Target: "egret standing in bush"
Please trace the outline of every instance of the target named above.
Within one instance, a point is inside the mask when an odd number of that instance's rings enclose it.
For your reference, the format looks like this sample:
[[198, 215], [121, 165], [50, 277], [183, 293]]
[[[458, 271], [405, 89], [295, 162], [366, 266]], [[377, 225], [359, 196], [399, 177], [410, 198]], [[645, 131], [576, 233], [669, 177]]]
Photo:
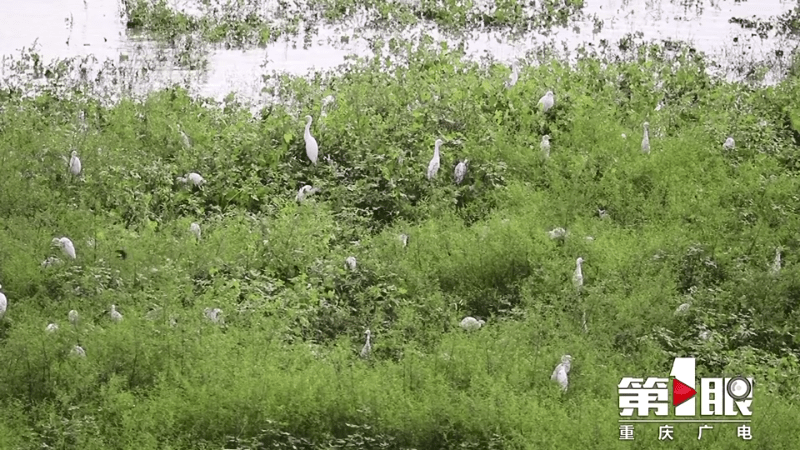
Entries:
[[554, 371], [551, 376], [551, 380], [557, 381], [560, 384], [563, 391], [566, 391], [568, 387], [568, 374], [570, 370], [571, 366], [571, 355], [564, 355], [561, 359], [561, 363], [556, 366]]
[[[1, 291], [0, 294], [0, 319], [2, 319], [7, 309], [8, 304], [7, 297]], [[2, 287], [0, 284], [0, 289], [2, 289]]]
[[579, 291], [582, 289], [584, 281], [582, 270], [582, 264], [585, 260], [581, 257], [576, 259], [576, 268], [573, 277], [573, 281], [575, 288]]
[[199, 174], [195, 172], [190, 172], [184, 177], [178, 177], [177, 180], [182, 183], [190, 182], [194, 185], [199, 187], [206, 183], [205, 182], [204, 178]]
[[46, 327], [45, 331], [51, 333], [52, 333], [58, 330], [59, 328], [60, 327], [56, 324], [58, 323], [49, 323]]
[[470, 316], [466, 316], [460, 323], [460, 327], [468, 331], [473, 331], [481, 328], [485, 324], [485, 320], [478, 320]]
[[550, 144], [550, 136], [548, 135], [543, 135], [542, 138], [540, 145], [540, 149], [544, 158], [549, 158], [551, 145]]
[[309, 185], [304, 185], [304, 186], [300, 188], [297, 195], [296, 196], [296, 201], [299, 202], [303, 201], [305, 199], [306, 195], [310, 195], [316, 192], [317, 190], [311, 186]]
[[75, 345], [72, 350], [73, 355], [85, 358], [86, 357], [86, 353], [82, 346], [78, 345]]
[[643, 137], [641, 147], [642, 152], [646, 154], [650, 154], [649, 132], [649, 123], [644, 121], [643, 126]]
[[432, 180], [436, 175], [439, 169], [440, 165], [440, 147], [443, 142], [440, 138], [435, 141], [435, 148], [434, 155], [430, 162], [428, 166], [427, 173], [427, 179]]
[[512, 71], [505, 83], [505, 89], [509, 89], [514, 86], [517, 82], [519, 77], [518, 68], [516, 63], [515, 63], [513, 64], [512, 65]]
[[547, 232], [550, 238], [551, 239], [555, 240], [556, 239], [562, 238], [566, 236], [566, 231], [565, 229], [561, 227], [557, 227]]
[[352, 271], [356, 270], [357, 265], [357, 261], [355, 257], [354, 256], [351, 256], [347, 257], [345, 262], [347, 267]]
[[455, 178], [456, 184], [460, 184], [463, 180], [465, 176], [467, 169], [468, 159], [463, 160], [465, 161], [460, 162], [455, 168], [454, 174]]
[[775, 252], [775, 257], [770, 271], [771, 275], [776, 276], [780, 273], [781, 267], [781, 249], [782, 248], [778, 247]]
[[77, 311], [73, 309], [69, 311], [68, 315], [68, 319], [71, 324], [75, 327], [77, 327], [79, 319], [79, 315]]
[[363, 347], [360, 353], [360, 357], [364, 359], [368, 359], [370, 357], [371, 351], [371, 345], [370, 341], [371, 333], [369, 329], [367, 329], [365, 333], [366, 339], [365, 345]]
[[305, 118], [307, 122], [306, 123], [304, 134], [304, 138], [307, 156], [312, 163], [316, 166], [318, 155], [318, 145], [316, 139], [311, 135], [310, 128], [313, 120], [310, 115], [306, 115]]
[[212, 309], [210, 308], [205, 308], [204, 313], [213, 323], [221, 323], [222, 321], [221, 315], [223, 311], [221, 309], [217, 308]]
[[109, 314], [112, 320], [116, 322], [120, 322], [123, 318], [122, 314], [117, 311], [116, 307], [113, 303], [110, 308], [110, 310]]
[[78, 152], [73, 150], [71, 153], [71, 157], [69, 161], [69, 169], [71, 174], [75, 176], [79, 176], [82, 169], [82, 165], [80, 160], [78, 156]]
[[55, 238], [52, 241], [52, 245], [57, 246], [61, 248], [64, 254], [72, 259], [76, 259], [76, 252], [73, 244], [70, 239], [65, 237]]
[[733, 150], [735, 147], [735, 142], [732, 136], [728, 136], [726, 140], [723, 145], [724, 150]]
[[400, 240], [404, 248], [407, 247], [409, 239], [409, 235], [404, 233], [402, 233], [399, 237]]
[[542, 107], [544, 112], [549, 111], [554, 105], [555, 100], [553, 92], [549, 89], [544, 96], [539, 100], [538, 104]]
[[199, 241], [201, 237], [201, 230], [199, 224], [192, 222], [189, 229], [190, 232], [195, 235], [196, 239]]

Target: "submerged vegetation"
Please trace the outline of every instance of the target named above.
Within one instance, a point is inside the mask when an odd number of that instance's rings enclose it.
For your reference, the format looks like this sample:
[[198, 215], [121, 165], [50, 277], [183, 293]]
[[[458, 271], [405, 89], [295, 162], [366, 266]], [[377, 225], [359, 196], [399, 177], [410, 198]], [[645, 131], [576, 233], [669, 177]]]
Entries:
[[[425, 38], [417, 45], [394, 41], [373, 58], [355, 60], [335, 71], [305, 78], [282, 75], [272, 79], [278, 101], [253, 116], [243, 101], [196, 99], [179, 87], [109, 103], [88, 90], [91, 81], [68, 87], [62, 65], [36, 69], [50, 75], [36, 87], [4, 84], [0, 97], [0, 279], [9, 307], [0, 322], [0, 448], [126, 449], [269, 448], [513, 449], [620, 448], [616, 386], [623, 376], [667, 376], [674, 356], [696, 356], [698, 377], [746, 374], [756, 379], [752, 433], [759, 448], [793, 448], [798, 433], [800, 297], [799, 255], [800, 81], [794, 76], [773, 87], [753, 87], [711, 79], [700, 54], [636, 45], [615, 59], [585, 53], [575, 66], [547, 57], [520, 63], [517, 83], [505, 85], [512, 70], [489, 59], [476, 62]], [[674, 439], [682, 449], [750, 448], [731, 424], [718, 424], [698, 442], [695, 425], [677, 424]], [[636, 425], [637, 449], [658, 447], [658, 424]], [[549, 378], [565, 353], [572, 356], [567, 391]], [[316, 165], [309, 162], [303, 137], [307, 114], [320, 152]], [[430, 181], [425, 175], [437, 139], [442, 139], [440, 169]], [[547, 90], [554, 91], [555, 105], [544, 114], [536, 103]], [[69, 237], [77, 258], [66, 257], [52, 239]], [[572, 283], [576, 258], [584, 259], [581, 290]], [[458, 326], [466, 315], [485, 321], [469, 333]], [[642, 123], [649, 122], [650, 153], [641, 152]], [[77, 176], [67, 169], [72, 149], [83, 163]], [[469, 159], [464, 179], [454, 182], [455, 165]], [[549, 135], [549, 157], [539, 149], [544, 135]], [[728, 135], [736, 139], [734, 148], [722, 148]], [[361, 352], [369, 329], [370, 351]]]

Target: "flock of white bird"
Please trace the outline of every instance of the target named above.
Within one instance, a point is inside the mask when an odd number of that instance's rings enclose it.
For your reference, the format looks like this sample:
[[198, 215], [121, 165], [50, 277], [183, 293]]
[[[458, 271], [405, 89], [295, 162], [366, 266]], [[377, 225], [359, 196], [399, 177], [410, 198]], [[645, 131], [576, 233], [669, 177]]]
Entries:
[[[304, 135], [306, 155], [311, 163], [316, 165], [319, 157], [319, 145], [311, 133], [312, 117], [307, 114]], [[572, 357], [568, 355], [563, 355], [560, 362], [555, 368], [551, 376], [551, 380], [558, 382], [563, 391], [567, 390]], [[436, 177], [441, 165], [440, 149], [443, 144], [442, 139], [436, 139], [434, 146], [434, 154], [427, 167], [426, 178], [431, 181]], [[73, 260], [77, 257], [74, 243], [67, 236], [52, 239], [52, 244], [60, 248], [65, 256]], [[582, 265], [585, 259], [578, 256], [572, 280], [577, 292], [581, 291], [584, 284]], [[69, 172], [76, 177], [81, 176], [82, 164], [77, 151], [72, 151], [68, 163]], [[200, 188], [205, 183], [205, 179], [195, 171], [176, 179], [183, 184], [189, 183]], [[549, 90], [538, 100], [538, 105], [542, 111], [547, 112], [555, 106], [555, 97], [553, 92]], [[485, 320], [479, 320], [472, 317], [465, 317], [460, 323], [461, 328], [470, 331], [478, 330], [485, 324]], [[460, 184], [466, 176], [469, 159], [464, 159], [457, 164], [454, 171], [455, 184]], [[205, 308], [204, 314], [212, 323], [224, 323], [222, 310], [218, 308]], [[650, 154], [649, 123], [644, 121], [641, 149], [644, 154]], [[366, 359], [372, 354], [371, 332], [368, 328], [365, 333], [366, 341], [359, 356]], [[541, 137], [540, 149], [544, 158], [549, 158], [551, 149], [550, 136], [546, 134]], [[296, 201], [300, 202], [310, 195], [318, 190], [310, 185], [304, 185], [298, 191]], [[504, 85], [507, 89], [515, 85], [519, 77], [518, 67], [513, 64], [511, 75]], [[551, 239], [565, 238], [568, 233], [564, 228], [559, 227], [547, 232]], [[8, 298], [0, 291], [0, 320], [4, 317], [8, 307]], [[124, 317], [112, 303], [108, 316], [115, 322], [120, 322]], [[68, 321], [77, 329], [79, 317], [76, 309], [68, 312]], [[357, 260], [353, 255], [345, 259], [346, 268], [354, 272], [357, 267]], [[200, 225], [192, 222], [189, 229], [199, 242], [201, 238]], [[734, 138], [729, 135], [723, 145], [724, 150], [733, 150], [735, 146]], [[72, 354], [85, 357], [87, 351], [78, 343], [72, 350]], [[780, 249], [777, 249], [773, 270], [773, 274], [780, 270]], [[185, 148], [191, 147], [191, 140], [178, 126]], [[677, 307], [676, 314], [686, 313], [690, 306], [690, 301]], [[51, 256], [41, 264], [45, 267], [61, 261]], [[49, 323], [46, 328], [46, 332], [56, 332], [59, 328], [57, 323]], [[404, 247], [408, 245], [409, 235], [401, 234], [400, 239]], [[587, 331], [585, 310], [583, 316], [583, 328]], [[326, 104], [332, 102], [332, 97], [325, 98]], [[587, 236], [587, 240], [593, 240], [592, 236]], [[171, 324], [176, 325], [173, 317]]]

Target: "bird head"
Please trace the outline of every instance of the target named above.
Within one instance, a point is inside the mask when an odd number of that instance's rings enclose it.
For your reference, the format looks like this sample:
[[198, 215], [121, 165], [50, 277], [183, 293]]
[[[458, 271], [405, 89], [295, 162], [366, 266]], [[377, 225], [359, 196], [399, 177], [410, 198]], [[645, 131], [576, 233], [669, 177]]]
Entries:
[[71, 156], [73, 157], [77, 157], [78, 153], [78, 152], [74, 150], [71, 152]]
[[313, 116], [307, 115], [306, 114], [305, 119], [307, 123], [307, 124], [311, 124], [312, 120], [313, 120], [312, 117]]
[[578, 257], [576, 261], [577, 264], [579, 265], [583, 263], [584, 262], [585, 262], [584, 258], [580, 257]]
[[561, 362], [567, 364], [567, 363], [571, 363], [571, 359], [572, 359], [571, 355], [563, 355], [561, 359]]
[[62, 242], [60, 238], [53, 238], [51, 242], [52, 245], [55, 246], [59, 246], [63, 243]]
[[485, 324], [485, 321], [481, 319], [482, 320], [478, 320], [479, 325], [482, 326]]
[[645, 129], [649, 129], [649, 122], [644, 122], [643, 124], [643, 128]]
[[549, 141], [550, 137], [550, 135], [546, 135], [548, 134], [542, 136], [542, 139], [546, 141]]
[[368, 328], [365, 332], [365, 334], [368, 338], [369, 337], [371, 336], [371, 332]]
[[436, 149], [439, 149], [442, 144], [443, 144], [443, 140], [442, 139], [438, 139], [435, 141], [435, 145]]

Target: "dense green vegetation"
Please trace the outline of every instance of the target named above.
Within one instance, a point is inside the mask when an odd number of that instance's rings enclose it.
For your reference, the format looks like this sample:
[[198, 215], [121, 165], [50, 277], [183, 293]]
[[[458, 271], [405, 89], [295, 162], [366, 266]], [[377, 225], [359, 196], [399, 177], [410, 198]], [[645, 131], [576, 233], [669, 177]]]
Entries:
[[[708, 78], [702, 57], [686, 52], [672, 54], [653, 46], [634, 47], [613, 61], [588, 55], [573, 68], [557, 60], [523, 66], [516, 86], [503, 88], [510, 69], [492, 61], [470, 62], [460, 53], [423, 42], [417, 46], [395, 43], [374, 59], [354, 61], [337, 71], [304, 78], [282, 77], [276, 94], [283, 101], [253, 117], [243, 103], [194, 99], [178, 88], [153, 93], [144, 101], [125, 99], [112, 105], [65, 85], [54, 66], [45, 86], [0, 90], [0, 282], [10, 305], [0, 325], [0, 449], [395, 448], [442, 449], [649, 448], [672, 444], [682, 449], [796, 448], [800, 340], [799, 211], [800, 81], [793, 77], [774, 87], [749, 87]], [[697, 356], [699, 377], [742, 373], [756, 377], [752, 442], [738, 440], [734, 424], [719, 424], [699, 442], [695, 425], [676, 425], [674, 444], [658, 442], [658, 424], [637, 425], [636, 443], [619, 442], [616, 386], [623, 376], [668, 375], [673, 356]], [[320, 145], [320, 163], [313, 167], [304, 155], [303, 115], [314, 115], [312, 131]], [[564, 353], [573, 355], [569, 390], [563, 394], [549, 376]], [[437, 137], [445, 140], [439, 177], [430, 182], [424, 176]], [[577, 256], [585, 258], [585, 289], [578, 295], [570, 281]], [[77, 260], [66, 260], [50, 241], [63, 235], [75, 242]], [[79, 179], [68, 174], [65, 160], [74, 147], [84, 162]], [[457, 325], [467, 314], [486, 319], [484, 328], [468, 334]], [[535, 103], [548, 88], [556, 92], [556, 107], [543, 115]], [[201, 187], [185, 187], [175, 178], [194, 170], [208, 182]], [[456, 186], [452, 176], [456, 162], [469, 157], [466, 181]], [[371, 359], [358, 358], [365, 328], [373, 332]], [[652, 153], [640, 152], [642, 122], [650, 122]], [[204, 317], [204, 308], [222, 308], [225, 324], [215, 324]], [[294, 196], [305, 183], [320, 189], [299, 204]], [[769, 270], [777, 247], [782, 248], [783, 268], [775, 275]], [[551, 158], [540, 157], [541, 135], [551, 135]], [[569, 230], [564, 240], [551, 240], [546, 232], [558, 226]], [[107, 317], [113, 303], [125, 317], [117, 324]], [[71, 308], [82, 314], [77, 328], [66, 322]], [[321, 119], [322, 98], [332, 94], [336, 99]], [[343, 260], [352, 254], [359, 260], [356, 271], [347, 270]], [[188, 231], [191, 221], [203, 227], [199, 242]], [[728, 134], [737, 139], [734, 151], [721, 148]], [[69, 355], [76, 342], [86, 350], [86, 358]], [[63, 263], [41, 267], [48, 256], [61, 256]], [[692, 305], [684, 316], [672, 313], [687, 300]], [[61, 325], [55, 333], [44, 332], [50, 321]], [[411, 236], [406, 248], [397, 237], [403, 232]], [[177, 124], [192, 140], [184, 146]], [[580, 325], [586, 310], [588, 333]]]

